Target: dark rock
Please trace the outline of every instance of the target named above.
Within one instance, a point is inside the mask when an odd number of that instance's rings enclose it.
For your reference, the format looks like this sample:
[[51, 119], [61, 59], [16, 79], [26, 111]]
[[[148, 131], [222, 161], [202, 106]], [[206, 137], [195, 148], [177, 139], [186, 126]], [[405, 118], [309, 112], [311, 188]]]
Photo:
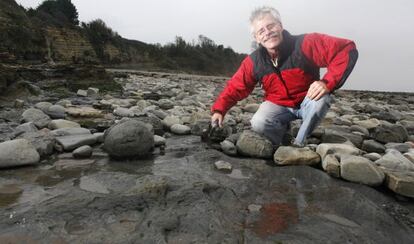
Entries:
[[408, 152], [412, 147], [407, 143], [395, 143], [391, 142], [386, 144], [385, 145], [386, 149], [394, 149], [402, 153]]
[[361, 149], [367, 152], [371, 152], [384, 153], [386, 148], [385, 147], [384, 145], [374, 140], [364, 140], [362, 145]]
[[352, 142], [353, 144], [359, 148], [362, 146], [363, 139], [362, 136], [354, 133], [347, 132], [330, 129], [325, 129], [325, 133], [322, 137], [322, 142], [325, 143], [343, 143], [347, 141], [348, 140]]
[[368, 129], [365, 128], [361, 126], [357, 125], [353, 125], [350, 127], [352, 132], [359, 132], [364, 135], [365, 139], [367, 137], [369, 137], [369, 133]]
[[235, 145], [230, 141], [226, 139], [220, 143], [221, 147], [221, 148], [225, 154], [232, 156], [238, 155], [237, 154], [237, 149]]
[[191, 125], [191, 134], [201, 136], [203, 135], [203, 132], [208, 132], [209, 128], [209, 127], [211, 123], [210, 119], [202, 119], [197, 121]]
[[402, 120], [397, 123], [400, 124], [405, 127], [405, 128], [410, 135], [414, 135], [414, 121], [408, 120]]
[[398, 113], [394, 111], [378, 111], [380, 112], [373, 113], [372, 116], [374, 118], [378, 118], [376, 119], [387, 121], [393, 123], [401, 119], [401, 115]]
[[154, 146], [154, 139], [153, 134], [149, 131], [147, 127], [144, 123], [134, 120], [126, 120], [115, 125], [110, 128], [105, 132], [104, 149], [108, 152], [111, 157], [118, 158], [126, 158], [139, 157], [147, 155]]
[[89, 145], [85, 145], [75, 149], [72, 153], [74, 158], [89, 158], [92, 154], [92, 149]]
[[57, 105], [51, 105], [53, 106], [49, 106], [46, 110], [45, 113], [51, 117], [49, 118], [56, 119], [64, 119], [65, 117], [65, 108], [63, 106]]
[[135, 119], [144, 123], [150, 124], [153, 126], [154, 134], [162, 136], [165, 132], [163, 127], [162, 120], [155, 116], [150, 114], [146, 115], [148, 116], [143, 116], [135, 118]]
[[385, 143], [394, 142], [399, 142], [401, 143], [406, 141], [408, 137], [408, 135], [407, 131], [402, 125], [394, 124], [384, 121], [382, 121], [380, 125], [376, 127], [373, 133], [373, 138], [378, 141], [385, 144]]
[[238, 153], [245, 156], [260, 158], [272, 158], [274, 151], [272, 143], [267, 139], [252, 131], [244, 131], [240, 136], [238, 140], [236, 145]]

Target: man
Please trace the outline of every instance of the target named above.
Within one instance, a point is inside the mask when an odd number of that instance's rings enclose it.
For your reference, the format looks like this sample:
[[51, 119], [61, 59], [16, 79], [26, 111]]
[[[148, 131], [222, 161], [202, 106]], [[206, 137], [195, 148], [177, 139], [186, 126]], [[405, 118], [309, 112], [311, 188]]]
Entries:
[[[259, 46], [255, 51], [244, 59], [239, 69], [229, 81], [211, 108], [212, 114], [212, 123], [222, 126], [224, 117], [227, 111], [239, 101], [247, 97], [252, 92], [258, 81], [265, 92], [264, 101], [251, 120], [252, 129], [268, 138], [275, 146], [279, 145], [292, 120], [299, 118], [303, 121], [293, 145], [300, 146], [304, 145], [307, 137], [322, 120], [330, 106], [330, 94], [343, 85], [355, 65], [358, 55], [355, 45], [352, 41], [317, 33], [307, 34], [295, 36], [284, 30], [279, 13], [276, 9], [269, 7], [263, 7], [253, 11], [250, 21], [252, 33]], [[327, 67], [327, 73], [320, 79], [320, 67]]]

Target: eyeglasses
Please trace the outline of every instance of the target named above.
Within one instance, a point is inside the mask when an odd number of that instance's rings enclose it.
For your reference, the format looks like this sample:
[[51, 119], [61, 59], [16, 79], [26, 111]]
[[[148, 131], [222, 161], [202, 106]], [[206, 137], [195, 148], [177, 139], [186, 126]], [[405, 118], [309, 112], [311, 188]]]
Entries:
[[281, 28], [281, 24], [278, 22], [274, 22], [276, 23], [271, 23], [266, 26], [261, 28], [256, 32], [256, 36], [260, 38], [264, 36], [266, 34], [266, 30], [271, 31], [275, 31]]

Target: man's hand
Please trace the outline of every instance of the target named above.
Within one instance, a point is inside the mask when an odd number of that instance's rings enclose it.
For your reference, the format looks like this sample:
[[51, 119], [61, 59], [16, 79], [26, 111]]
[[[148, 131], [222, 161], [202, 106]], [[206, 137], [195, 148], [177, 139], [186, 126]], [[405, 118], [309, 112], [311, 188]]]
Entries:
[[223, 126], [223, 115], [217, 112], [216, 112], [212, 115], [211, 120], [211, 122], [213, 126], [215, 125], [219, 125], [217, 126], [221, 127]]
[[318, 100], [324, 95], [329, 93], [329, 89], [327, 87], [325, 82], [321, 81], [314, 81], [310, 86], [309, 88], [306, 96], [313, 100], [317, 101]]

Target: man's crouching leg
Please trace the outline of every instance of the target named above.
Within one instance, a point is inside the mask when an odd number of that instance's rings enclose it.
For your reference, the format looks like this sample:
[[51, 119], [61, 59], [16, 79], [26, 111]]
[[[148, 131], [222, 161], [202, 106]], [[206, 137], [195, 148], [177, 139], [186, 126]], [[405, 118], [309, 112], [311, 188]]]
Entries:
[[282, 139], [288, 128], [289, 122], [295, 119], [295, 115], [286, 108], [267, 101], [264, 101], [260, 106], [258, 110], [254, 115], [251, 120], [252, 130], [266, 137], [276, 146], [280, 145]]
[[320, 123], [325, 116], [328, 111], [330, 107], [331, 102], [331, 98], [329, 94], [326, 94], [317, 101], [309, 99], [310, 98], [306, 97], [301, 104], [299, 111], [299, 116], [303, 121], [298, 133], [294, 142], [295, 145], [303, 146], [305, 144], [305, 140]]

